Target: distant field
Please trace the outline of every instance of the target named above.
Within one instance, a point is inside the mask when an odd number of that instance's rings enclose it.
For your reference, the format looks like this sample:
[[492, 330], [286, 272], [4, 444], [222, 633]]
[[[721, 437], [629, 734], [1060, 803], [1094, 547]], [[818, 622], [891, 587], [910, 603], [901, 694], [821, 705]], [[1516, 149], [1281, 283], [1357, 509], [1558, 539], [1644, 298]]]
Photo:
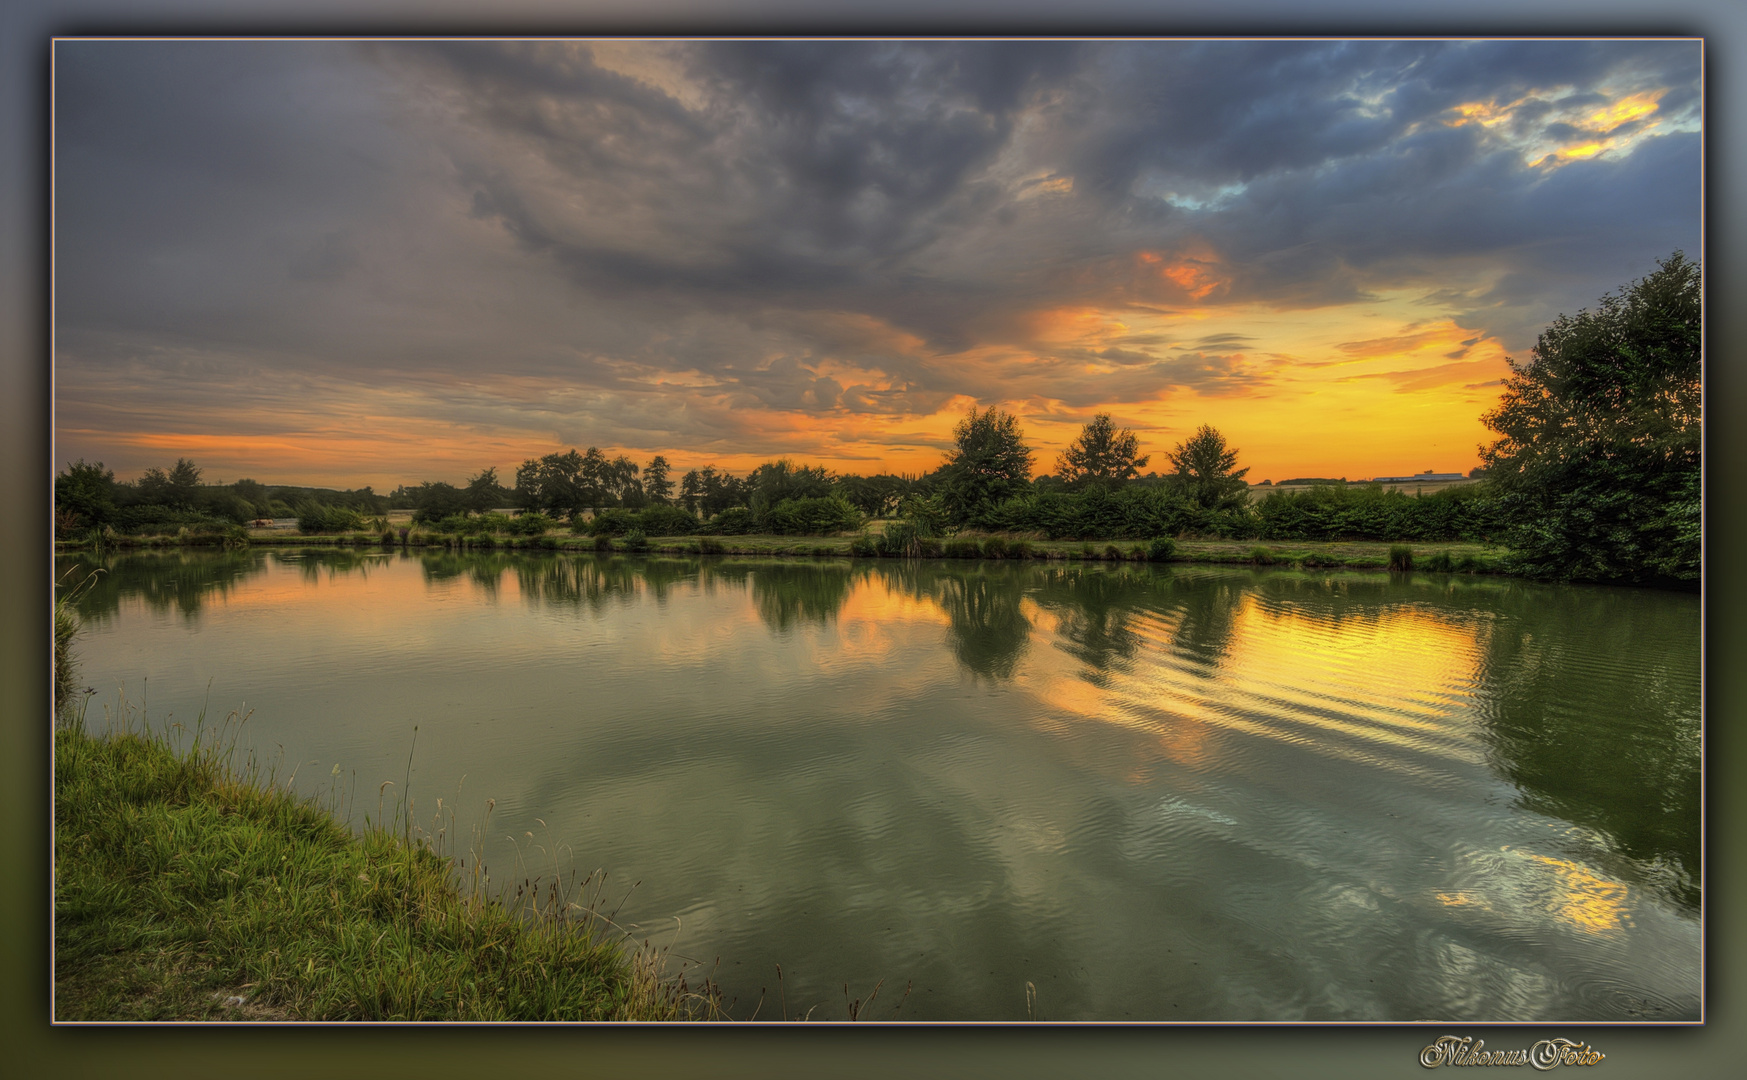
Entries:
[[[1410, 494], [1430, 495], [1448, 489], [1470, 485], [1479, 482], [1475, 479], [1464, 478], [1452, 481], [1391, 483], [1381, 485], [1386, 490], [1400, 490]], [[1264, 499], [1272, 492], [1298, 492], [1310, 490], [1311, 485], [1272, 485], [1270, 486], [1252, 486], [1249, 491], [1251, 503]], [[1362, 487], [1367, 485], [1362, 482], [1349, 482], [1348, 487]]]

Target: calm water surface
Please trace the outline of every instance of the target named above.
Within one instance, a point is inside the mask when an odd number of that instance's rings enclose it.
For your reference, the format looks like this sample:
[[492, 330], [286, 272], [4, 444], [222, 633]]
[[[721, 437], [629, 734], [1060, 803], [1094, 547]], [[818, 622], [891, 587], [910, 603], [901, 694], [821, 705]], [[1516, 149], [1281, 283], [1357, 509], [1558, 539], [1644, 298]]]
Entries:
[[768, 987], [762, 1016], [785, 1009], [834, 1017], [885, 980], [869, 1016], [911, 1019], [1025, 1019], [1028, 982], [1043, 1020], [1695, 1020], [1700, 1013], [1700, 627], [1696, 595], [1456, 577], [1087, 564], [695, 560], [489, 553], [468, 555], [255, 550], [63, 559], [108, 570], [80, 602], [89, 625], [78, 647], [93, 720], [142, 707], [155, 725], [249, 710], [244, 739], [312, 794], [340, 789], [360, 818], [408, 780], [418, 819], [442, 818], [462, 844], [484, 823], [494, 878], [550, 870], [553, 848], [580, 871], [605, 870], [621, 925], [711, 967], [743, 1017]]

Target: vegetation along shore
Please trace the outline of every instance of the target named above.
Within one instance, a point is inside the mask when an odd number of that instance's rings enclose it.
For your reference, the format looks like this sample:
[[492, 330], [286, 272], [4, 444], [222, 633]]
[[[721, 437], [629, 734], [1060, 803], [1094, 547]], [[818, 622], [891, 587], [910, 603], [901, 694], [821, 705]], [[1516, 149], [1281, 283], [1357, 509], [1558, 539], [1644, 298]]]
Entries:
[[676, 484], [664, 455], [643, 464], [590, 447], [526, 460], [509, 488], [487, 467], [460, 487], [436, 480], [399, 488], [391, 494], [265, 485], [252, 480], [209, 486], [188, 458], [123, 484], [99, 463], [73, 462], [55, 479], [57, 540], [70, 545], [320, 543], [810, 555], [1143, 558], [1370, 566], [1377, 555], [1325, 546], [1374, 543], [1409, 553], [1381, 561], [1520, 573], [1544, 579], [1696, 586], [1701, 571], [1700, 268], [1676, 252], [1646, 278], [1543, 331], [1531, 361], [1514, 366], [1497, 407], [1482, 418], [1500, 437], [1482, 450], [1474, 482], [1409, 494], [1401, 484], [1297, 480], [1253, 487], [1221, 433], [1205, 424], [1166, 453], [1168, 472], [1148, 471], [1136, 435], [1101, 414], [1088, 422], [1048, 475], [1033, 476], [1034, 457], [1016, 417], [992, 407], [971, 410], [955, 430], [955, 446], [938, 468], [924, 476], [832, 475], [824, 468], [778, 458], [739, 477], [711, 466], [688, 470]]

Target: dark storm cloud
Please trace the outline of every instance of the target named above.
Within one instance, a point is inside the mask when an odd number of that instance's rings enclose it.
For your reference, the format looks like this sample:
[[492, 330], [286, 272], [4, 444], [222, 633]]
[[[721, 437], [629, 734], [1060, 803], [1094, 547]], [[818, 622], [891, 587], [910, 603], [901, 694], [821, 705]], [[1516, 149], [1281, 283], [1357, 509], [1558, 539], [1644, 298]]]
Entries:
[[[1169, 389], [1234, 394], [1263, 386], [1263, 369], [1232, 357], [1256, 339], [1231, 332], [1176, 339], [1140, 333], [1093, 348], [1037, 346], [1028, 327], [1042, 309], [1242, 303], [1288, 308], [1343, 303], [1402, 288], [1520, 350], [1554, 311], [1584, 306], [1676, 247], [1699, 250], [1699, 136], [1679, 128], [1698, 108], [1698, 45], [1690, 42], [667, 42], [593, 50], [584, 43], [63, 43], [56, 50], [58, 328], [63, 363], [95, 372], [176, 350], [202, 358], [207, 379], [259, 382], [289, 364], [370, 386], [420, 373], [437, 381], [487, 371], [502, 385], [477, 413], [554, 425], [535, 385], [562, 386], [574, 429], [666, 433], [676, 443], [726, 429], [719, 411], [743, 405], [806, 414], [929, 414], [959, 394], [1085, 403], [1148, 400]], [[1555, 167], [1535, 160], [1592, 136], [1590, 114], [1639, 91], [1655, 96], [1655, 111], [1612, 124], [1619, 148]], [[1118, 369], [1090, 383], [1067, 372], [1085, 363]], [[1451, 278], [1486, 267], [1485, 283]]]

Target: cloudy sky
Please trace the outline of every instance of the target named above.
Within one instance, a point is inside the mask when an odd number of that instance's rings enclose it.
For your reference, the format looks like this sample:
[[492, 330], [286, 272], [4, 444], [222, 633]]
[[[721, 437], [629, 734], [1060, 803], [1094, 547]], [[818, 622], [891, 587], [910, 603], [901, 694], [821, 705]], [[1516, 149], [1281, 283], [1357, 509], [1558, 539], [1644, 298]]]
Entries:
[[965, 410], [991, 404], [1018, 414], [1044, 472], [1083, 423], [1101, 411], [1137, 432], [1154, 461], [1204, 422], [1221, 429], [1256, 479], [1471, 468], [1509, 356], [1525, 359], [1541, 327], [1646, 273], [1675, 248], [1701, 255], [1701, 46], [1697, 41], [723, 42], [61, 42], [55, 48], [55, 458], [102, 460], [125, 480], [186, 455], [213, 479], [360, 486], [451, 480], [570, 446], [742, 470], [781, 455], [847, 472], [922, 471], [938, 465]]

